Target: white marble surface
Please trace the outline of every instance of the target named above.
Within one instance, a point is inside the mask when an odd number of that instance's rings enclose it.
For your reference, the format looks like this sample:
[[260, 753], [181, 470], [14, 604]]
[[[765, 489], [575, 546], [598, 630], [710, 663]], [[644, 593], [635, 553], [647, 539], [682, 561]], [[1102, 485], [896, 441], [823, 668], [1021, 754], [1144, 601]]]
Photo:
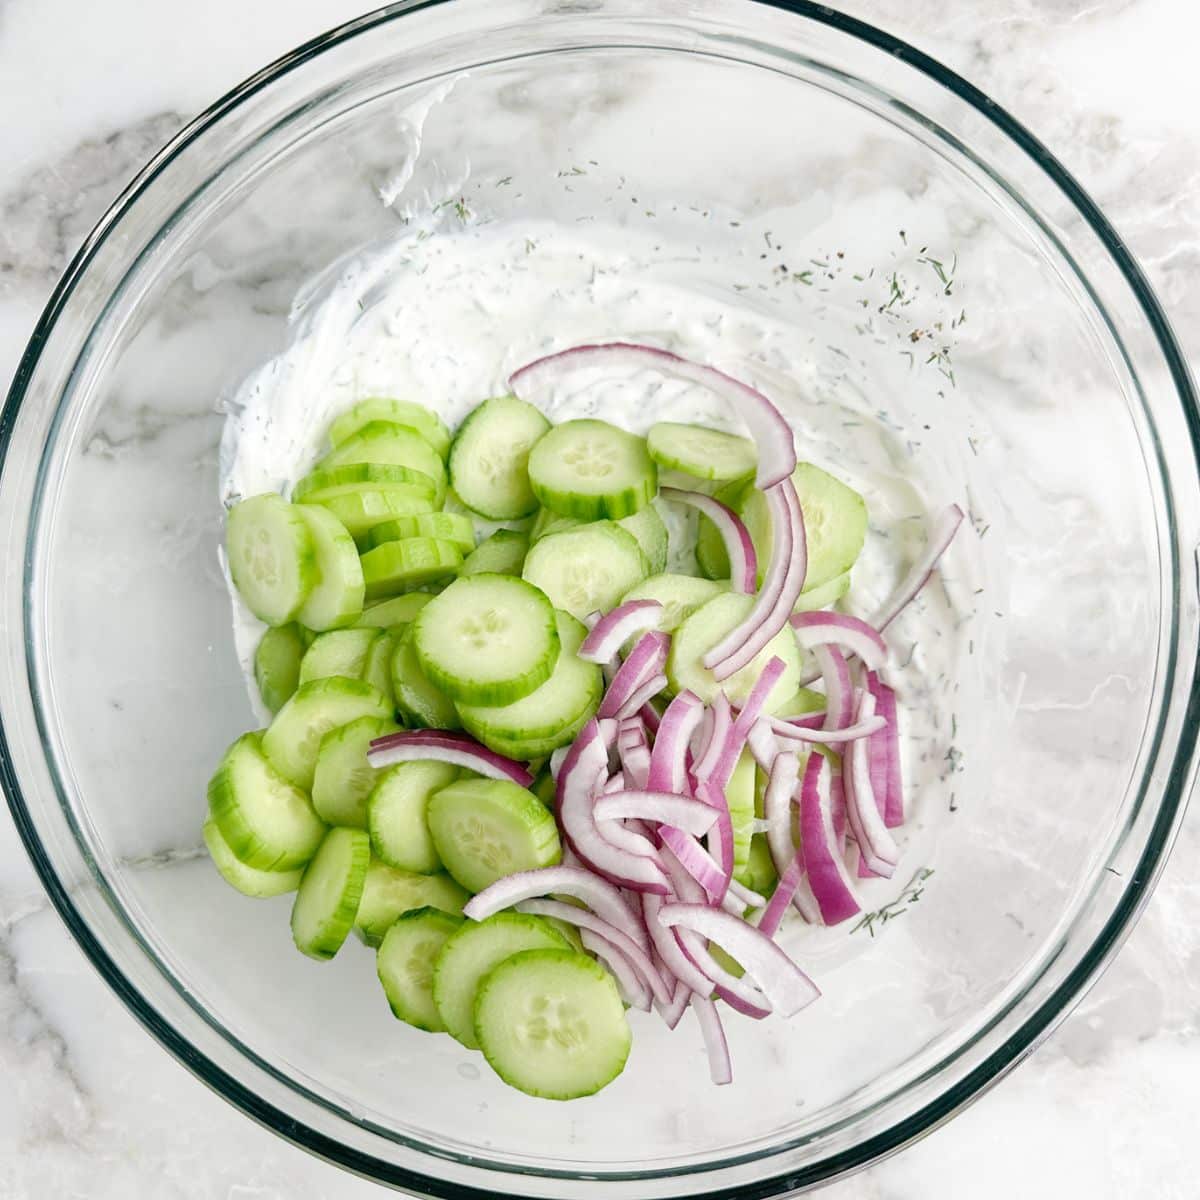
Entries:
[[[0, 832], [0, 1200], [211, 1197], [232, 1200], [354, 1200], [382, 1192], [315, 1160], [256, 1127], [205, 1089], [144, 1034], [97, 979], [47, 906], [6, 816]], [[1170, 1200], [1196, 1196], [1200, 1154], [1193, 1132], [1200, 1093], [1200, 881], [1193, 872], [1200, 846], [1200, 811], [1195, 811], [1146, 917], [1104, 979], [1048, 1043], [1000, 1087], [942, 1130], [896, 1158], [823, 1193], [836, 1200], [928, 1200], [1074, 1197]], [[78, 242], [143, 159], [203, 105], [262, 63], [361, 9], [353, 0], [209, 0], [204, 5], [117, 0], [0, 0], [0, 265], [0, 379], [8, 379], [42, 304]], [[1084, 181], [1141, 258], [1194, 358], [1200, 365], [1200, 76], [1193, 61], [1200, 14], [1183, 0], [988, 0], [952, 6], [941, 0], [850, 0], [843, 7], [896, 31], [959, 69], [1030, 124]]]

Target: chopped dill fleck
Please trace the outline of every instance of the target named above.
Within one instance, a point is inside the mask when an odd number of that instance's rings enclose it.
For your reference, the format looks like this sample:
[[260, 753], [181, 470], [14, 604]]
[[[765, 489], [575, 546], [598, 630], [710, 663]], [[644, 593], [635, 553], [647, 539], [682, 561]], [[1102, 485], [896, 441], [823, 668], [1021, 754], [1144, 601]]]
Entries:
[[793, 281], [798, 282], [806, 286], [812, 286], [812, 279], [813, 273], [810, 269], [799, 272], [793, 272], [792, 277]]
[[465, 198], [460, 197], [454, 204], [456, 214], [460, 220], [464, 222], [468, 220], [472, 214], [465, 202]]
[[536, 243], [533, 239], [526, 237], [525, 242], [525, 250], [527, 254], [532, 253], [536, 247]]
[[866, 913], [849, 932], [853, 934], [864, 928], [873, 939], [876, 925], [884, 925], [908, 911], [908, 907], [918, 902], [923, 894], [926, 881], [934, 875], [934, 869], [921, 867], [914, 875], [910, 881], [895, 899], [878, 910]]
[[509, 186], [512, 181], [512, 176], [507, 176], [497, 181], [496, 187]]

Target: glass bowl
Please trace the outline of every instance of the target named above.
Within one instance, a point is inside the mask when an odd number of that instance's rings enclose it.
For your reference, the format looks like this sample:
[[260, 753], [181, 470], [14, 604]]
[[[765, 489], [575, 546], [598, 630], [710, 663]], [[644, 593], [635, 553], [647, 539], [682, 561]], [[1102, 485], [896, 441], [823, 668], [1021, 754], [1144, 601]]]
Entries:
[[[1101, 970], [1144, 905], [1178, 825], [1196, 767], [1198, 495], [1196, 398], [1163, 314], [1128, 252], [1079, 187], [1029, 133], [960, 78], [883, 33], [817, 5], [613, 0], [456, 0], [398, 5], [345, 26], [278, 61], [205, 113], [148, 164], [81, 249], [33, 335], [0, 422], [3, 578], [0, 770], [16, 822], [53, 902], [92, 961], [147, 1029], [214, 1089], [286, 1138], [362, 1174], [422, 1195], [556, 1197], [775, 1196], [841, 1175], [922, 1135], [999, 1078], [1052, 1028]], [[795, 944], [825, 998], [792, 1023], [729, 1021], [736, 1083], [711, 1088], [697, 1031], [638, 1020], [628, 1070], [597, 1097], [558, 1106], [509, 1091], [455, 1044], [393, 1022], [374, 983], [372, 956], [352, 943], [328, 966], [298, 956], [287, 938], [288, 898], [252, 903], [228, 890], [198, 849], [206, 780], [226, 743], [255, 722], [235, 649], [221, 563], [220, 439], [237, 382], [305, 328], [291, 301], [303, 283], [351, 270], [364, 246], [404, 238], [470, 238], [504, 221], [509, 229], [614, 227], [639, 246], [661, 235], [657, 273], [746, 321], [744, 353], [724, 361], [780, 395], [806, 454], [838, 468], [869, 495], [879, 587], [919, 552], [929, 509], [957, 499], [970, 514], [937, 582], [894, 628], [895, 672], [907, 708], [926, 715], [905, 741], [914, 810], [901, 871], [867, 923]], [[488, 381], [567, 335], [552, 294], [524, 324]], [[613, 303], [593, 310], [594, 334], [686, 343]], [[781, 372], [776, 351], [783, 340], [804, 345], [801, 367]]]

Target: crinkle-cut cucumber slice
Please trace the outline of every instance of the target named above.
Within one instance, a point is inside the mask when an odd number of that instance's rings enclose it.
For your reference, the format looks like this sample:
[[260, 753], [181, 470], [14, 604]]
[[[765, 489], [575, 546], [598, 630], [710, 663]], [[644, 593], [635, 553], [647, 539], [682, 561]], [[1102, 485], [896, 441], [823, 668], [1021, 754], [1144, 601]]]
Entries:
[[207, 792], [210, 814], [230, 851], [241, 863], [258, 870], [281, 871], [301, 866], [313, 856], [326, 830], [307, 795], [280, 774], [263, 753], [263, 734], [247, 733], [232, 744], [209, 783]]
[[505, 396], [484, 401], [469, 414], [455, 436], [448, 459], [451, 484], [459, 499], [471, 510], [492, 520], [511, 520], [532, 513], [537, 503], [530, 485], [528, 465], [531, 450], [551, 426], [540, 410], [513, 396]]
[[444, 461], [423, 437], [405, 426], [383, 421], [374, 421], [365, 425], [332, 449], [317, 465], [317, 470], [329, 470], [352, 464], [370, 464], [400, 467], [419, 472], [435, 483], [435, 503], [440, 506], [446, 493], [446, 474]]
[[649, 574], [647, 559], [633, 536], [614, 522], [598, 521], [544, 537], [530, 547], [523, 570], [523, 577], [547, 595], [554, 607], [565, 610], [581, 621], [596, 611], [607, 612], [618, 604], [621, 597]]
[[317, 580], [299, 611], [299, 621], [306, 628], [316, 631], [333, 630], [353, 623], [362, 611], [364, 596], [364, 581], [357, 548], [349, 532], [333, 513], [318, 505], [298, 504], [296, 508], [308, 524], [313, 537], [317, 568]]
[[756, 472], [758, 456], [754, 443], [748, 439], [695, 424], [660, 422], [651, 427], [647, 435], [647, 448], [652, 458], [662, 467], [683, 472], [696, 478], [722, 483], [744, 480]]
[[381, 771], [367, 800], [368, 825], [374, 854], [390, 866], [417, 874], [432, 874], [442, 870], [442, 865], [428, 827], [426, 812], [430, 795], [460, 778], [461, 771], [452, 765], [433, 761], [415, 761], [397, 764]]
[[553, 608], [543, 593], [529, 583], [510, 576], [483, 574], [457, 579], [423, 608], [413, 626], [417, 654], [427, 677], [455, 702], [492, 705], [509, 703], [531, 693], [549, 678], [559, 655], [559, 637]]
[[[358, 494], [386, 494], [427, 501], [431, 508], [417, 511], [429, 511], [440, 502], [437, 481], [421, 470], [396, 464], [364, 463], [319, 464], [315, 469], [293, 486], [292, 498], [296, 502], [323, 504], [333, 498]], [[385, 514], [379, 521], [390, 519], [393, 514]]]
[[470, 518], [460, 514], [441, 512], [400, 517], [373, 527], [368, 533], [366, 541], [369, 548], [374, 548], [388, 542], [417, 537], [429, 537], [456, 545], [463, 554], [469, 554], [476, 547], [474, 525]]
[[258, 689], [264, 705], [274, 715], [295, 691], [299, 684], [300, 664], [306, 649], [305, 639], [299, 627], [293, 622], [286, 625], [268, 628], [260, 640], [255, 653], [255, 676]]
[[335, 419], [330, 428], [329, 437], [331, 445], [338, 446], [365, 426], [376, 421], [383, 421], [411, 429], [427, 441], [443, 460], [448, 456], [451, 440], [450, 432], [441, 418], [424, 406], [408, 400], [388, 397], [370, 397], [359, 401]]
[[463, 923], [463, 919], [432, 907], [426, 907], [401, 915], [386, 932], [377, 953], [377, 973], [392, 1012], [399, 1019], [419, 1029], [431, 1032], [444, 1031], [445, 1027], [434, 1002], [433, 989], [435, 965], [447, 941]]
[[387, 930], [402, 913], [429, 906], [458, 916], [471, 896], [446, 873], [425, 875], [407, 872], [392, 867], [373, 856], [368, 867], [355, 924], [358, 935], [367, 945], [378, 946]]
[[417, 656], [414, 644], [413, 628], [411, 624], [397, 637], [391, 664], [395, 706], [407, 723], [413, 727], [448, 730], [457, 730], [462, 728], [457, 711], [452, 701], [428, 679]]
[[471, 892], [478, 892], [510, 873], [554, 865], [562, 858], [556, 819], [532, 793], [511, 782], [476, 778], [457, 781], [429, 796], [426, 820], [440, 859], [453, 878]]
[[350, 828], [334, 828], [329, 830], [312, 860], [306, 868], [292, 909], [291, 928], [295, 944], [305, 955], [320, 960], [332, 959], [341, 947], [353, 926], [358, 909], [370, 856], [369, 839], [364, 831]]
[[632, 515], [648, 504], [657, 491], [657, 469], [647, 450], [645, 440], [602, 420], [577, 419], [554, 426], [534, 447], [529, 457], [528, 470], [532, 490], [542, 506], [556, 513], [588, 520], [615, 519]]
[[527, 1095], [565, 1101], [596, 1093], [621, 1073], [628, 1058], [632, 1037], [621, 998], [613, 977], [592, 958], [571, 950], [525, 950], [504, 960], [483, 978], [476, 993], [475, 1034], [485, 1057], [500, 1078]]
[[276, 494], [269, 493], [241, 501], [230, 509], [227, 516], [227, 549], [230, 574], [239, 594], [256, 617], [272, 626], [284, 625], [295, 619], [318, 579], [317, 557], [312, 533], [302, 514], [293, 506]]
[[386, 698], [364, 681], [340, 677], [314, 680], [302, 685], [276, 716], [262, 737], [263, 751], [276, 770], [295, 786], [307, 791], [311, 789], [321, 740], [329, 730], [364, 716], [390, 718], [394, 714]]
[[313, 807], [327, 824], [367, 829], [367, 800], [380, 773], [367, 762], [367, 752], [372, 740], [398, 731], [399, 727], [389, 718], [361, 717], [325, 734], [320, 743], [312, 789]]
[[300, 664], [299, 685], [318, 679], [341, 677], [356, 679], [362, 678], [369, 649], [381, 635], [380, 631], [368, 628], [354, 628], [327, 632], [318, 635], [305, 652]]
[[268, 898], [297, 890], [303, 873], [303, 867], [271, 871], [250, 867], [238, 860], [228, 846], [214, 820], [210, 816], [203, 825], [203, 836], [210, 855], [216, 868], [225, 881], [242, 894], [254, 898]]
[[361, 490], [329, 495], [319, 498], [306, 498], [305, 502], [325, 508], [339, 520], [355, 540], [360, 549], [365, 546], [365, 538], [371, 528], [380, 523], [400, 516], [432, 512], [432, 492], [426, 492], [423, 488], [383, 486], [365, 487]]
[[458, 575], [493, 574], [520, 576], [529, 545], [529, 539], [525, 534], [512, 530], [502, 529], [496, 531], [477, 546], [464, 560]]
[[711, 703], [721, 689], [736, 708], [744, 703], [763, 669], [772, 657], [779, 657], [786, 666], [767, 699], [765, 712], [772, 713], [797, 690], [801, 673], [801, 655], [792, 630], [786, 625], [750, 663], [719, 684], [711, 672], [701, 661], [706, 652], [745, 618], [755, 603], [754, 596], [726, 593], [716, 597], [691, 614], [674, 632], [667, 665], [667, 676], [673, 690], [677, 693], [689, 688], [706, 703]]
[[454, 575], [463, 561], [461, 550], [454, 544], [429, 537], [413, 537], [398, 541], [386, 542], [364, 553], [361, 560], [367, 599], [374, 600], [417, 588]]
[[469, 1049], [478, 1049], [479, 1045], [474, 1033], [474, 1009], [479, 982], [499, 963], [519, 952], [538, 949], [570, 949], [567, 940], [542, 917], [504, 910], [480, 922], [466, 922], [447, 940], [436, 963], [434, 972], [433, 997], [445, 1029], [457, 1040]]

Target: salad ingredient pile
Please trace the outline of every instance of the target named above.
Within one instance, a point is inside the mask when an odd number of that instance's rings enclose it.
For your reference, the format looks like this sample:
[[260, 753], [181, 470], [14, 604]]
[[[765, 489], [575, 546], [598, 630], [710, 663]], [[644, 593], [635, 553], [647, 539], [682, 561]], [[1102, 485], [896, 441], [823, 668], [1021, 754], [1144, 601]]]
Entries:
[[[379, 981], [397, 1019], [479, 1050], [502, 1079], [529, 1095], [565, 1100], [595, 1093], [622, 1072], [633, 1041], [626, 1008], [657, 1012], [671, 1028], [692, 1008], [718, 1085], [733, 1079], [720, 1006], [753, 1020], [794, 1015], [820, 993], [776, 938], [785, 920], [832, 926], [859, 913], [856, 878], [893, 875], [901, 856], [894, 831], [905, 823], [897, 696], [883, 676], [889, 653], [883, 631], [930, 577], [963, 516], [954, 505], [934, 522], [925, 554], [870, 622], [837, 610], [868, 530], [863, 497], [816, 465], [797, 461], [792, 430], [765, 395], [724, 373], [652, 347], [615, 343], [575, 347], [524, 366], [510, 378], [511, 395], [482, 401], [453, 435], [433, 412], [410, 401], [375, 396], [359, 402], [331, 423], [329, 451], [290, 492], [242, 498], [228, 513], [228, 570], [245, 604], [266, 626], [255, 656], [255, 678], [271, 724], [234, 742], [210, 783], [205, 839], [218, 870], [241, 893], [259, 898], [295, 891], [291, 925], [296, 947], [314, 959], [332, 959], [353, 929], [376, 952]], [[751, 438], [665, 421], [641, 438], [597, 418], [552, 423], [526, 398], [586, 366], [653, 371], [701, 385], [728, 402]], [[693, 514], [695, 573], [668, 573], [667, 510]], [[494, 530], [477, 542], [478, 518]]]

